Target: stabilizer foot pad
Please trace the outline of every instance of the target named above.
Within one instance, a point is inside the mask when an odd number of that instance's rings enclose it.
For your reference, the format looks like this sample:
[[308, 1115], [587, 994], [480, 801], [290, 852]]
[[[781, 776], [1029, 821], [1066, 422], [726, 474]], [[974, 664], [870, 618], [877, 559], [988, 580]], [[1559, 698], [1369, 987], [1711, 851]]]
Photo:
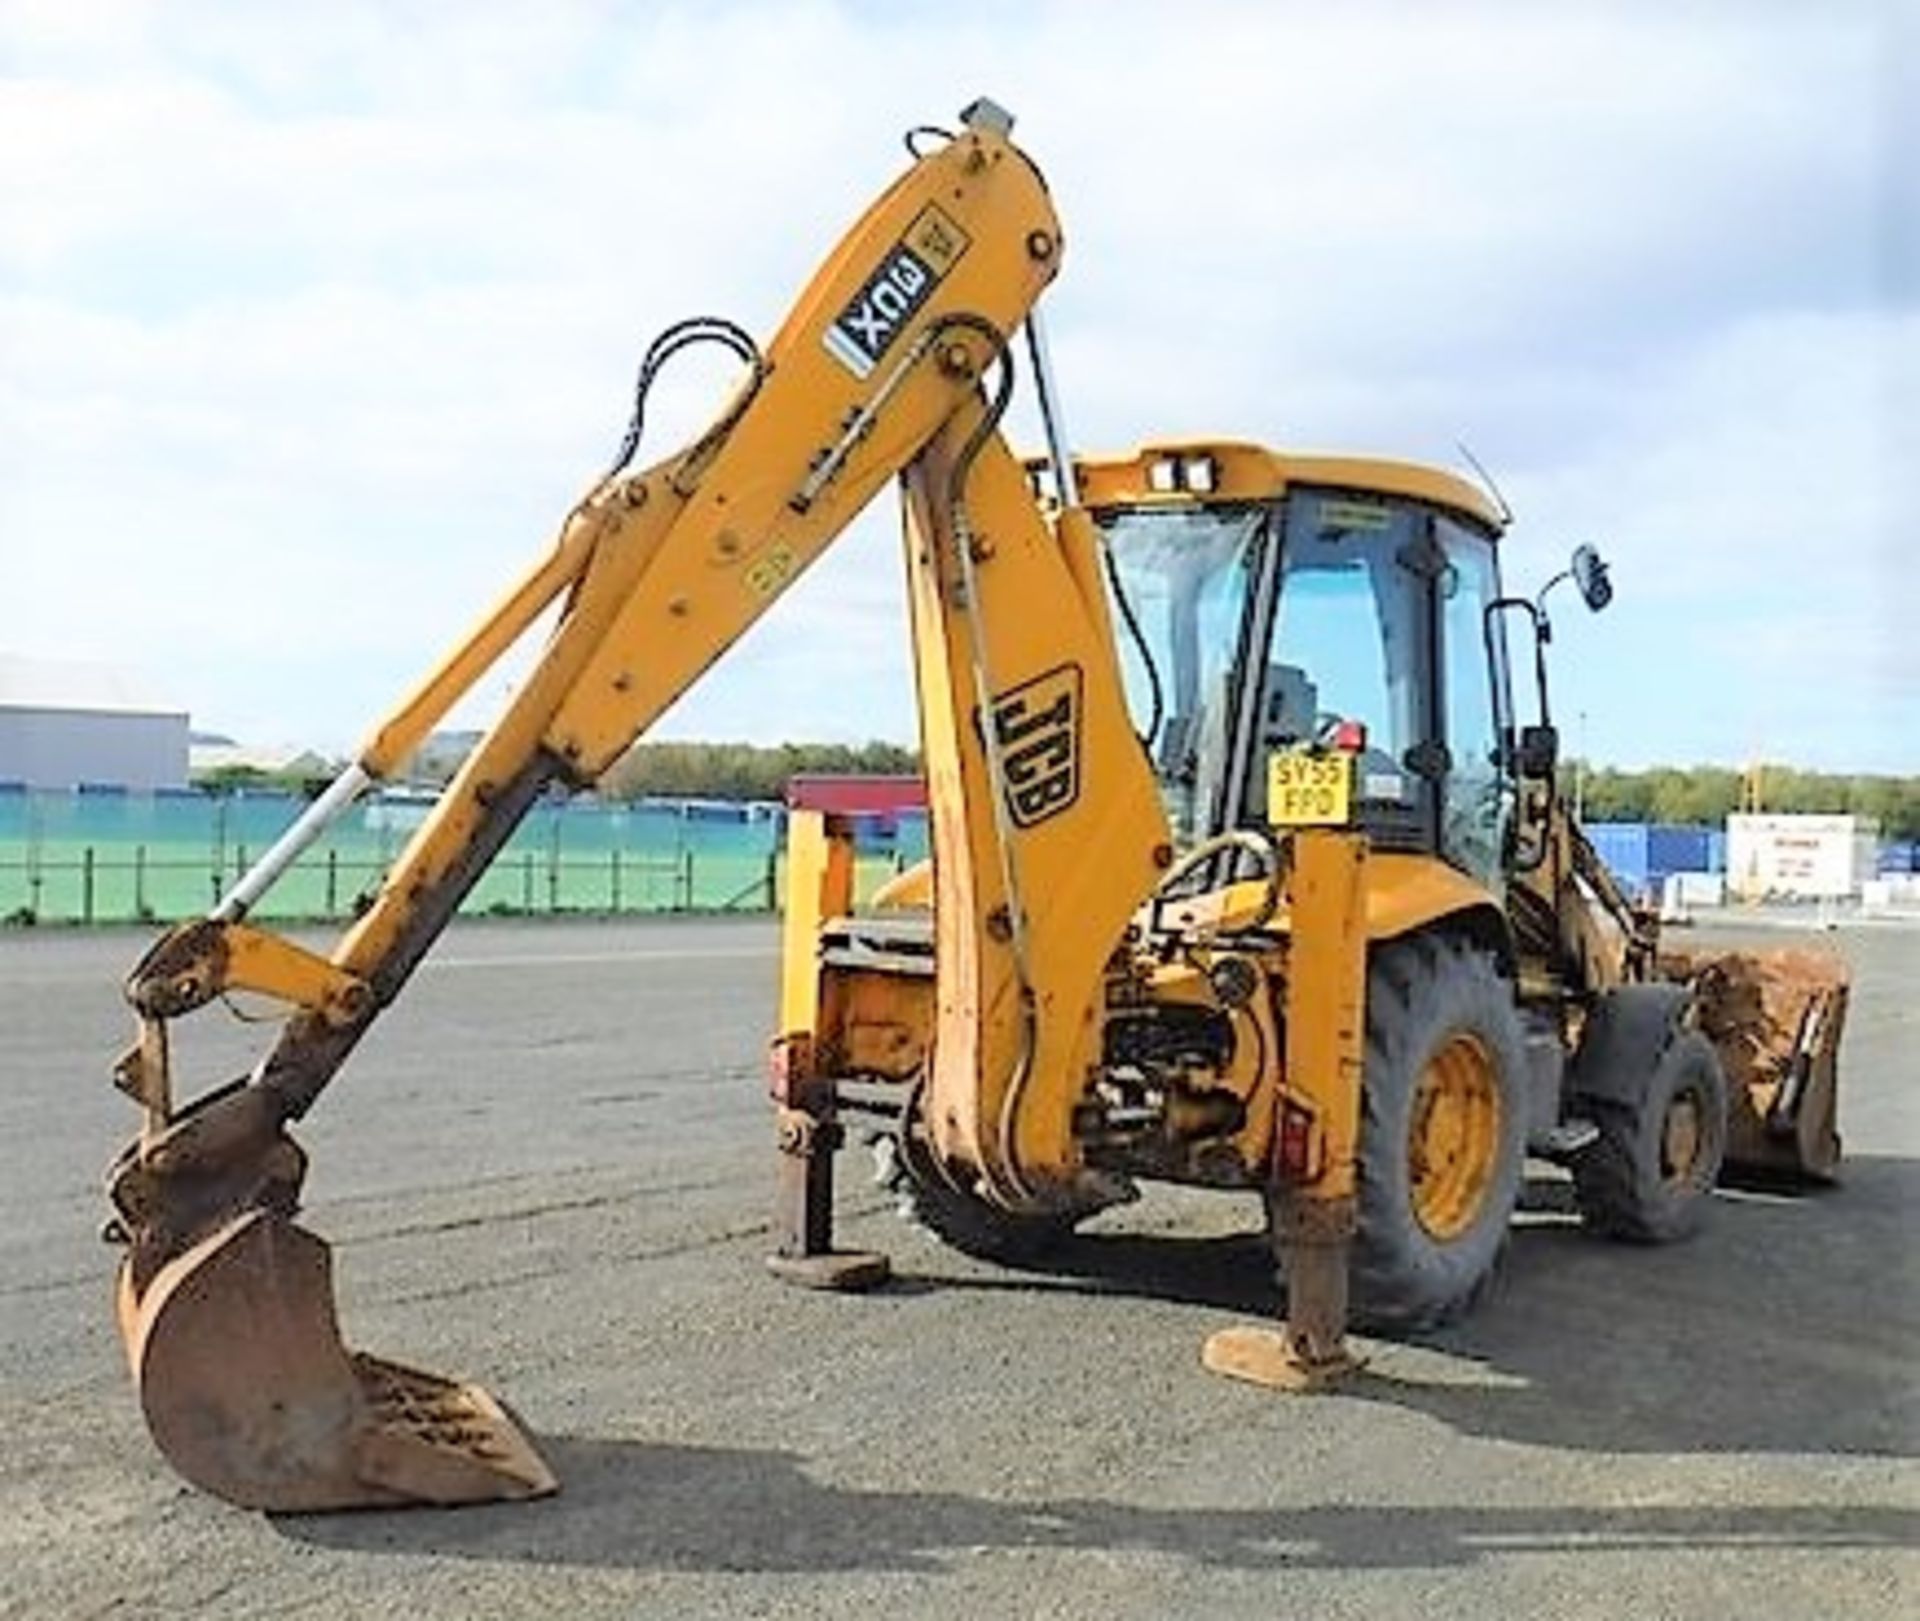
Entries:
[[766, 1258], [767, 1269], [778, 1279], [792, 1285], [811, 1289], [851, 1292], [871, 1289], [887, 1281], [891, 1275], [890, 1261], [885, 1254], [867, 1251], [832, 1251], [825, 1253], [800, 1256], [773, 1254]]
[[1346, 1381], [1365, 1365], [1362, 1359], [1343, 1349], [1333, 1356], [1310, 1363], [1298, 1356], [1282, 1332], [1266, 1327], [1236, 1327], [1217, 1331], [1203, 1344], [1201, 1360], [1210, 1371], [1273, 1389], [1302, 1394], [1328, 1390]]

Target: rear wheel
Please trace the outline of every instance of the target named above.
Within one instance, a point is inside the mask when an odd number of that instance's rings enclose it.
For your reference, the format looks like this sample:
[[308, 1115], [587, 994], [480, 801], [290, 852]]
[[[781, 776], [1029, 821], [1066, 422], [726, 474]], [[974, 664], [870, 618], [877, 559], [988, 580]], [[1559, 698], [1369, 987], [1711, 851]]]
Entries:
[[900, 1216], [924, 1227], [950, 1247], [977, 1258], [1014, 1266], [1039, 1261], [1071, 1235], [1077, 1223], [1093, 1212], [1094, 1207], [1055, 1212], [1032, 1213], [1010, 1211], [963, 1185], [936, 1161], [919, 1122], [917, 1093], [895, 1132], [875, 1140], [876, 1181], [896, 1195]]
[[1500, 1252], [1520, 1185], [1525, 1152], [1524, 1048], [1511, 988], [1490, 955], [1460, 940], [1425, 935], [1379, 948], [1369, 969], [1363, 1116], [1359, 1147], [1358, 1225], [1351, 1266], [1352, 1307], [1356, 1319], [1372, 1327], [1405, 1330], [1433, 1326], [1465, 1310], [1486, 1286]]
[[1600, 1136], [1573, 1161], [1575, 1195], [1586, 1226], [1606, 1236], [1644, 1243], [1672, 1242], [1690, 1236], [1700, 1225], [1724, 1158], [1727, 1138], [1727, 1087], [1716, 1051], [1706, 1037], [1696, 1030], [1680, 1030], [1668, 1041], [1653, 1064], [1640, 1076], [1624, 1078], [1604, 1096], [1574, 1094], [1570, 1108], [1596, 1125]]

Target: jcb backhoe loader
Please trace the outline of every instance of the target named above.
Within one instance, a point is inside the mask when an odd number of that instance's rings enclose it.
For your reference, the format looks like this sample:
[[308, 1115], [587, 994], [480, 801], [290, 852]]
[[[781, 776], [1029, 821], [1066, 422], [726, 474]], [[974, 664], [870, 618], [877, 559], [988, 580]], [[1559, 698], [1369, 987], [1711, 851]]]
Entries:
[[[1721, 1170], [1830, 1178], [1838, 1162], [1834, 1072], [1847, 983], [1833, 958], [1809, 952], [1663, 953], [1655, 914], [1625, 896], [1555, 791], [1557, 742], [1548, 709], [1546, 600], [1503, 595], [1497, 553], [1506, 518], [1477, 488], [1441, 471], [1373, 459], [1279, 454], [1243, 443], [1187, 441], [1074, 464], [1055, 522], [1084, 513], [1106, 560], [1122, 682], [1155, 773], [1176, 858], [1137, 906], [1105, 973], [1097, 1064], [1059, 1083], [1070, 1111], [1070, 1151], [1032, 1193], [1009, 1192], [995, 1172], [1018, 1156], [958, 1139], [942, 1067], [949, 904], [938, 857], [892, 880], [859, 915], [852, 906], [854, 820], [799, 803], [790, 824], [782, 1039], [773, 1063], [786, 1146], [838, 1141], [842, 1119], [862, 1120], [905, 1210], [956, 1247], [991, 1259], [1033, 1259], [1085, 1217], [1152, 1179], [1264, 1192], [1292, 1311], [1286, 1335], [1233, 1330], [1209, 1343], [1210, 1364], [1263, 1382], [1313, 1386], [1345, 1369], [1338, 1331], [1345, 1309], [1387, 1331], [1431, 1326], [1467, 1308], [1492, 1275], [1529, 1155], [1567, 1165], [1585, 1224], [1618, 1239], [1665, 1243], [1692, 1232]], [[775, 1269], [805, 1282], [883, 1276], [880, 1258], [832, 1251], [830, 1186], [817, 1165], [811, 1181], [788, 1167]], [[1010, 782], [1040, 781], [1074, 751], [1000, 727]], [[1534, 647], [1530, 724], [1518, 721], [1506, 625], [1517, 617]], [[1565, 574], [1595, 611], [1612, 598], [1605, 564], [1582, 546]]]
[[[556, 1483], [528, 1439], [484, 1390], [344, 1350], [335, 1321], [326, 1245], [296, 1223], [305, 1159], [290, 1133], [407, 978], [526, 811], [551, 786], [586, 787], [784, 591], [889, 478], [899, 477], [932, 829], [931, 912], [849, 920], [846, 838], [823, 818], [796, 818], [777, 1068], [780, 1270], [805, 1282], [871, 1282], [881, 1263], [831, 1248], [831, 1153], [857, 1082], [880, 1083], [904, 1173], [949, 1229], [1004, 1237], [1058, 1229], [1151, 1175], [1261, 1190], [1289, 1269], [1290, 1325], [1264, 1359], [1311, 1383], [1341, 1366], [1348, 1268], [1369, 1311], [1418, 1322], [1469, 1297], [1497, 1247], [1527, 1139], [1575, 1159], [1587, 1200], [1608, 1222], [1658, 1237], [1687, 1225], [1723, 1143], [1722, 1078], [1683, 988], [1652, 985], [1652, 938], [1621, 908], [1614, 939], [1576, 886], [1605, 879], [1570, 823], [1527, 799], [1548, 792], [1551, 734], [1511, 730], [1490, 514], [1475, 491], [1444, 475], [1377, 462], [1289, 460], [1235, 445], [1165, 448], [1122, 463], [1076, 464], [1067, 452], [1035, 301], [1060, 267], [1061, 226], [1003, 111], [982, 100], [877, 200], [826, 261], [764, 353], [726, 321], [683, 322], [648, 352], [620, 454], [564, 521], [554, 548], [418, 689], [209, 916], [163, 935], [128, 979], [138, 1038], [116, 1069], [144, 1124], [110, 1170], [122, 1334], [152, 1436], [183, 1476], [234, 1503], [281, 1510], [539, 1496]], [[464, 691], [556, 600], [561, 610], [537, 665], [334, 950], [321, 957], [247, 921], [262, 895], [361, 791], [395, 771]], [[246, 1076], [181, 1103], [169, 1067], [171, 1021], [240, 989], [280, 1000], [290, 1016]], [[670, 355], [700, 340], [729, 346], [748, 375], [714, 425], [681, 451], [633, 471], [648, 389]], [[999, 433], [1023, 322], [1051, 450], [1047, 505]]]

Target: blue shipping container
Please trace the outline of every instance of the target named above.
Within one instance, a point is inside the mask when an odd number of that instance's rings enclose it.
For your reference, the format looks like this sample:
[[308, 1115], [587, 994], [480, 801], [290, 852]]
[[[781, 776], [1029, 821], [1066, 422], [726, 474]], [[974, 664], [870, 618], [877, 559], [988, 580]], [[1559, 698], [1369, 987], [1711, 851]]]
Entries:
[[1648, 823], [1587, 823], [1585, 830], [1598, 855], [1618, 882], [1631, 893], [1643, 892], [1647, 886], [1649, 868]]
[[1676, 872], [1707, 870], [1709, 829], [1700, 826], [1656, 824], [1649, 828], [1649, 877], [1656, 887], [1669, 875]]
[[1724, 871], [1726, 839], [1721, 831], [1693, 825], [1624, 822], [1588, 824], [1585, 829], [1598, 854], [1623, 888], [1637, 897], [1657, 897], [1667, 877], [1676, 872]]

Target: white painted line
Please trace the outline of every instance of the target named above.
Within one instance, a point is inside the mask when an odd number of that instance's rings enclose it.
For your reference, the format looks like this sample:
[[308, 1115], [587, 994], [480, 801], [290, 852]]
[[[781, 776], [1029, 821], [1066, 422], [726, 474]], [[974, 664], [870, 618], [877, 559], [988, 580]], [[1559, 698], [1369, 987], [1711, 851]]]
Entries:
[[536, 953], [475, 957], [427, 957], [421, 965], [421, 969], [534, 968], [638, 962], [773, 959], [779, 956], [779, 946], [770, 945], [762, 947], [696, 948], [557, 953]]

